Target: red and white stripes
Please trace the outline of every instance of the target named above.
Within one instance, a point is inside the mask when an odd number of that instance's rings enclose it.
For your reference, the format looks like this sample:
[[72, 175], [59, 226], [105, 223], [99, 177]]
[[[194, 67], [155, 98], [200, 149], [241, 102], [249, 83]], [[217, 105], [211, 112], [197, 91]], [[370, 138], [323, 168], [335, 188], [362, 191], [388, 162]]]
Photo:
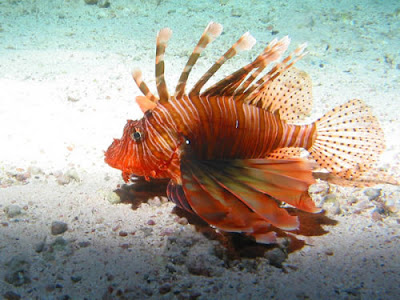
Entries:
[[167, 103], [158, 105], [146, 119], [146, 131], [149, 136], [146, 140], [150, 143], [149, 147], [157, 152], [164, 151], [164, 154], [171, 155], [175, 152], [181, 143], [183, 138], [187, 139], [191, 145], [191, 151], [195, 151], [197, 159], [204, 159], [263, 158], [276, 149], [287, 147], [294, 147], [309, 148], [312, 144], [315, 128], [314, 124], [306, 125], [290, 125], [281, 120], [278, 115], [269, 112], [263, 109], [237, 101], [232, 97], [217, 97], [185, 96], [180, 99], [173, 98]]

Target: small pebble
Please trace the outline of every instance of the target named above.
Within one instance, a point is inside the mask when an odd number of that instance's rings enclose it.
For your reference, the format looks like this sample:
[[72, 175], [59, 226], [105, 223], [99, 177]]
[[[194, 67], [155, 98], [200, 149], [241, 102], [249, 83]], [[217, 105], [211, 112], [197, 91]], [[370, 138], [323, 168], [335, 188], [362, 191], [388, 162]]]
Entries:
[[174, 273], [177, 272], [177, 271], [174, 265], [170, 263], [167, 263], [165, 267], [166, 267], [166, 268], [170, 273]]
[[369, 188], [365, 190], [364, 193], [368, 198], [370, 201], [374, 200], [380, 196], [381, 194], [381, 189]]
[[57, 179], [57, 183], [61, 185], [66, 185], [72, 182], [72, 181], [79, 182], [81, 181], [79, 176], [76, 170], [75, 169], [71, 169], [63, 173], [61, 171], [57, 171], [53, 174]]
[[117, 204], [121, 202], [121, 200], [120, 196], [119, 196], [113, 191], [108, 191], [110, 192], [106, 193], [106, 200], [111, 204]]
[[171, 228], [166, 228], [160, 232], [160, 235], [163, 236], [169, 236], [173, 234], [174, 232], [175, 231]]
[[79, 100], [79, 98], [77, 97], [72, 96], [68, 96], [67, 99], [67, 101], [72, 102], [78, 102]]
[[21, 296], [18, 294], [12, 291], [7, 291], [7, 292], [3, 294], [4, 299], [7, 300], [17, 300], [21, 299]]
[[17, 205], [10, 205], [4, 208], [4, 212], [6, 213], [7, 217], [12, 218], [13, 218], [21, 214], [21, 207], [20, 207]]
[[56, 289], [56, 285], [54, 284], [47, 284], [45, 289], [46, 289], [47, 292], [52, 292]]
[[81, 180], [80, 177], [78, 173], [75, 169], [70, 169], [64, 174], [67, 176], [72, 180], [78, 182], [82, 181]]
[[231, 10], [231, 16], [233, 17], [237, 17], [237, 18], [241, 17], [243, 13], [239, 10], [237, 9], [235, 10]]
[[326, 196], [324, 200], [324, 203], [329, 203], [329, 202], [333, 203], [337, 202], [337, 199], [335, 194], [330, 194]]
[[15, 178], [16, 178], [16, 180], [20, 182], [24, 182], [31, 177], [31, 174], [28, 172], [24, 172], [26, 173], [17, 174]]
[[121, 227], [121, 226], [122, 225], [118, 224], [112, 228], [113, 233], [114, 232], [118, 231]]
[[29, 172], [34, 175], [44, 174], [43, 170], [40, 168], [36, 166], [31, 166], [29, 167], [28, 168], [28, 172]]
[[133, 245], [130, 243], [123, 243], [125, 244], [121, 244], [120, 247], [123, 249], [127, 249], [132, 248]]
[[158, 207], [161, 206], [162, 202], [161, 204], [161, 199], [158, 197], [154, 197], [153, 199], [149, 199], [148, 202], [149, 205], [152, 206]]
[[125, 237], [129, 234], [125, 231], [120, 231], [119, 234], [119, 236], [124, 237]]
[[151, 219], [147, 221], [147, 225], [151, 225], [152, 226], [156, 224], [154, 220]]
[[162, 285], [159, 288], [160, 295], [161, 294], [165, 294], [169, 292], [170, 292], [170, 291], [172, 287], [170, 283], [166, 283]]
[[321, 194], [325, 195], [328, 193], [329, 189], [329, 184], [326, 182], [322, 181], [311, 185], [309, 188], [309, 193], [314, 194]]
[[184, 217], [182, 217], [178, 219], [177, 222], [181, 225], [187, 225], [188, 224], [188, 220]]
[[71, 276], [71, 280], [75, 283], [80, 282], [82, 278], [82, 276]]
[[287, 254], [281, 249], [279, 248], [275, 248], [265, 253], [264, 257], [268, 259], [269, 263], [273, 266], [274, 266], [278, 268], [282, 268], [282, 264], [287, 258]]
[[377, 211], [373, 211], [371, 217], [373, 221], [378, 222], [376, 221], [381, 221], [383, 219], [381, 214]]
[[89, 246], [90, 246], [90, 242], [86, 241], [82, 241], [78, 243], [78, 246], [81, 248], [85, 248]]
[[98, 7], [102, 8], [106, 8], [110, 7], [110, 3], [109, 0], [98, 0], [97, 4], [98, 6]]
[[61, 234], [67, 231], [68, 227], [69, 226], [65, 223], [60, 221], [53, 221], [51, 225], [51, 231], [52, 235], [56, 235]]
[[37, 243], [34, 247], [35, 252], [40, 253], [44, 250], [45, 246], [45, 241], [40, 241], [42, 242]]
[[348, 294], [354, 297], [359, 298], [360, 298], [361, 293], [359, 288], [350, 288], [343, 290]]
[[193, 255], [188, 255], [185, 264], [189, 273], [193, 275], [210, 277], [217, 276], [221, 276], [220, 268], [217, 267], [223, 262], [214, 255], [204, 254], [198, 254], [197, 256]]
[[324, 202], [323, 207], [329, 214], [338, 215], [341, 213], [341, 209], [340, 204], [335, 195], [334, 194], [330, 194], [326, 196]]
[[200, 297], [201, 295], [202, 294], [198, 291], [190, 291], [190, 299], [196, 299]]
[[19, 255], [13, 257], [6, 263], [7, 269], [7, 271], [4, 277], [4, 280], [10, 284], [14, 285], [15, 286], [22, 286], [23, 284], [30, 283], [31, 281], [29, 273], [30, 265], [29, 261], [24, 257]]
[[57, 251], [64, 250], [68, 243], [64, 238], [60, 236], [61, 237], [57, 237], [51, 245], [52, 246], [54, 250], [59, 250]]
[[71, 178], [70, 178], [64, 174], [58, 177], [57, 178], [57, 183], [61, 185], [66, 185], [70, 183], [71, 182]]
[[351, 196], [348, 200], [348, 203], [352, 205], [353, 204], [357, 203], [359, 201], [357, 197], [352, 196], [352, 198]]

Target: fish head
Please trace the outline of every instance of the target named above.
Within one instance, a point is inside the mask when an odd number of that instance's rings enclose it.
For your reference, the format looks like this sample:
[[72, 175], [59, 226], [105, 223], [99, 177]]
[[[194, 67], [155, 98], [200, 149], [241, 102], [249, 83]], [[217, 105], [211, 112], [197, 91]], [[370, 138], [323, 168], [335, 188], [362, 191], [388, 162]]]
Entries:
[[105, 162], [112, 167], [121, 170], [125, 181], [128, 181], [130, 175], [143, 176], [150, 176], [147, 173], [152, 171], [146, 168], [145, 157], [143, 157], [143, 145], [146, 141], [146, 134], [143, 129], [143, 119], [139, 120], [128, 120], [124, 128], [122, 137], [114, 140], [105, 153]]

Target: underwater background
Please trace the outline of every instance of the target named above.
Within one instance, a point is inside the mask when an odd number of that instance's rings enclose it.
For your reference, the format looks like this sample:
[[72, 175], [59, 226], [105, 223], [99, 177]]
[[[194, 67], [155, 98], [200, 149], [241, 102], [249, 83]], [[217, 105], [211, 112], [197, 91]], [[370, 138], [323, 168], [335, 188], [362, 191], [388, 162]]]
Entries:
[[[400, 189], [396, 182], [400, 175], [400, 4], [399, 0], [316, 1], [200, 0], [196, 1], [160, 0], [0, 0], [0, 297], [7, 299], [371, 299], [396, 299], [400, 293]], [[104, 164], [104, 152], [114, 137], [118, 137], [127, 119], [141, 118], [141, 112], [133, 99], [140, 94], [131, 77], [133, 68], [140, 68], [151, 90], [155, 91], [154, 69], [156, 33], [167, 26], [174, 31], [165, 55], [167, 85], [172, 91], [193, 48], [210, 20], [224, 25], [223, 34], [204, 51], [189, 79], [189, 87], [247, 30], [258, 40], [252, 50], [241, 53], [224, 65], [214, 78], [218, 80], [254, 59], [270, 40], [290, 35], [290, 50], [307, 41], [308, 55], [295, 65], [312, 76], [314, 107], [309, 120], [315, 120], [328, 110], [351, 99], [362, 99], [370, 106], [385, 132], [386, 150], [376, 167], [385, 178], [372, 186], [338, 185], [321, 180], [313, 187], [316, 201], [326, 210], [326, 216], [312, 220], [308, 233], [297, 246], [263, 246], [245, 243], [236, 237], [217, 233], [175, 210], [174, 205], [157, 196], [144, 203], [129, 203], [129, 188], [124, 186], [119, 172]]]

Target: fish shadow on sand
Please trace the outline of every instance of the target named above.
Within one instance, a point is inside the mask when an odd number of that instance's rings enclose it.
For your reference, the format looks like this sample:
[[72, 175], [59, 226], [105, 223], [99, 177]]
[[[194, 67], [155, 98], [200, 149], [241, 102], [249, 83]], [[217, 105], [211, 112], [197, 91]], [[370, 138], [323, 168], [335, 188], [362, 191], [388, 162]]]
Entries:
[[[287, 208], [289, 214], [298, 216], [300, 223], [300, 229], [288, 233], [275, 228], [274, 229], [278, 234], [281, 239], [282, 243], [278, 245], [274, 244], [268, 245], [256, 243], [252, 238], [239, 233], [230, 233], [218, 231], [211, 227], [199, 217], [184, 210], [176, 206], [172, 212], [180, 217], [185, 217], [188, 221], [188, 223], [195, 226], [197, 232], [199, 232], [209, 240], [217, 240], [226, 250], [227, 256], [231, 259], [265, 257], [269, 256], [266, 253], [271, 250], [278, 247], [282, 249], [287, 254], [300, 250], [306, 245], [306, 241], [302, 240], [301, 236], [311, 237], [323, 235], [329, 233], [322, 225], [333, 226], [337, 224], [337, 221], [327, 217], [324, 212], [317, 214], [307, 213], [294, 208]], [[131, 204], [132, 209], [135, 210], [143, 203], [147, 203], [149, 199], [156, 197], [166, 197], [166, 190], [169, 180], [153, 180], [148, 182], [141, 178], [133, 179], [133, 184], [124, 184], [115, 191], [120, 198], [122, 203]]]
[[295, 235], [311, 237], [324, 235], [330, 232], [325, 230], [322, 225], [334, 226], [339, 222], [329, 218], [323, 213], [315, 214], [300, 211], [291, 207], [287, 209], [290, 214], [298, 216], [300, 223], [300, 227], [297, 231], [292, 231], [293, 234], [274, 228], [277, 233], [278, 237], [282, 238], [282, 242], [278, 245], [274, 244], [269, 245], [257, 243], [250, 237], [239, 233], [230, 233], [218, 231], [211, 227], [199, 217], [189, 213], [176, 206], [172, 212], [181, 217], [187, 218], [189, 223], [195, 226], [196, 230], [211, 240], [218, 240], [221, 244], [225, 246], [228, 251], [228, 255], [233, 259], [237, 259], [241, 257], [253, 258], [265, 256], [266, 252], [277, 247], [283, 248], [287, 254], [300, 250], [306, 245], [306, 242]]
[[166, 197], [166, 190], [170, 179], [161, 179], [149, 181], [145, 181], [142, 177], [132, 179], [133, 184], [124, 184], [114, 191], [120, 198], [121, 202], [131, 204], [133, 210], [135, 210], [143, 203], [147, 203], [149, 199], [156, 197]]

